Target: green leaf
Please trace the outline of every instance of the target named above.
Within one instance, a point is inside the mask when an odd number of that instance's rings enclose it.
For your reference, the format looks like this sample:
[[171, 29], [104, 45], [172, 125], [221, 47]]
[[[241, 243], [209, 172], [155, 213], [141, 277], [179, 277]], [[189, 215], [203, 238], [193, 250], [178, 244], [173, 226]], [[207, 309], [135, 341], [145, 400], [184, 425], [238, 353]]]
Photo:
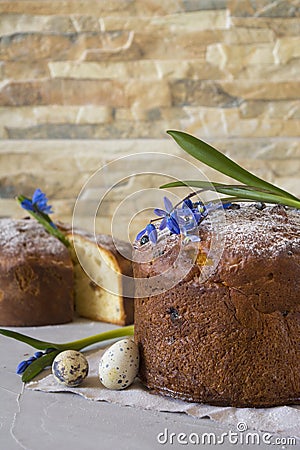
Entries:
[[51, 366], [54, 359], [61, 351], [62, 350], [56, 350], [47, 354], [46, 354], [39, 358], [34, 361], [27, 367], [22, 376], [22, 380], [23, 382], [27, 382], [31, 380], [37, 375], [46, 367]]
[[193, 157], [220, 172], [244, 184], [258, 188], [258, 190], [262, 189], [266, 189], [275, 194], [278, 194], [280, 197], [292, 199], [296, 201], [300, 201], [298, 198], [280, 188], [273, 185], [261, 179], [240, 166], [215, 148], [193, 136], [190, 135], [184, 132], [172, 130], [168, 130], [167, 133], [172, 136], [179, 146]]
[[65, 348], [79, 350], [94, 344], [107, 340], [115, 339], [120, 337], [129, 336], [134, 334], [134, 325], [126, 326], [112, 330], [107, 331], [102, 333], [78, 340], [62, 344]]
[[49, 342], [39, 340], [23, 334], [9, 330], [5, 329], [0, 329], [0, 334], [1, 334], [7, 337], [13, 338], [17, 340], [25, 343], [33, 347], [34, 348], [41, 350], [45, 350], [49, 348], [55, 348], [59, 349], [60, 348], [60, 344], [56, 344]]
[[160, 187], [163, 188], [182, 187], [187, 186], [199, 188], [202, 190], [215, 191], [219, 193], [250, 200], [260, 201], [262, 202], [280, 204], [289, 206], [297, 208], [300, 208], [300, 200], [296, 200], [284, 197], [274, 194], [268, 192], [267, 190], [263, 191], [255, 190], [254, 186], [227, 185], [219, 183], [208, 182], [204, 181], [190, 180], [180, 181], [168, 183]]

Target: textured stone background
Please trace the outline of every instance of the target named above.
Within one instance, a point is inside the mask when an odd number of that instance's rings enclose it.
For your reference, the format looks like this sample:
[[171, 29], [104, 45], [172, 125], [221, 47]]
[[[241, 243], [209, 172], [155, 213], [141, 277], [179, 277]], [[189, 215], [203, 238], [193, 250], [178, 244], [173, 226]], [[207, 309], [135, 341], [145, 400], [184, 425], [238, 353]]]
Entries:
[[[166, 135], [165, 130], [172, 128], [185, 130], [215, 145], [249, 169], [296, 194], [300, 194], [299, 168], [300, 164], [300, 2], [296, 0], [281, 1], [259, 0], [85, 0], [42, 0], [0, 1], [0, 197], [1, 216], [21, 214], [12, 197], [20, 192], [30, 195], [37, 185], [45, 190], [51, 198], [58, 216], [66, 221], [70, 219], [76, 197], [85, 181], [102, 164], [122, 155], [147, 151], [163, 151], [185, 156]], [[145, 180], [145, 185], [153, 183], [151, 177]], [[121, 195], [116, 189], [116, 204]], [[124, 165], [124, 175], [131, 168]], [[212, 180], [222, 180], [217, 174]]]

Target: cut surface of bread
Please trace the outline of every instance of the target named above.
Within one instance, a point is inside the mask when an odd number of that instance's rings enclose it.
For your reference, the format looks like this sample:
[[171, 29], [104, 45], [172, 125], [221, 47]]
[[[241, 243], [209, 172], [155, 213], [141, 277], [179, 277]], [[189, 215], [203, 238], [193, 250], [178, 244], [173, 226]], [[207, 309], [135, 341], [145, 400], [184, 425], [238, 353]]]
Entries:
[[[122, 325], [133, 323], [133, 308], [134, 302], [132, 297], [125, 297], [129, 294], [128, 286], [131, 282], [133, 284], [131, 262], [119, 253], [116, 248], [112, 238], [106, 235], [97, 235], [96, 238], [91, 234], [81, 231], [68, 231], [66, 234], [72, 244], [71, 255], [74, 265], [75, 285], [75, 310], [80, 316], [94, 320], [107, 322]], [[120, 244], [124, 247], [125, 243]]]

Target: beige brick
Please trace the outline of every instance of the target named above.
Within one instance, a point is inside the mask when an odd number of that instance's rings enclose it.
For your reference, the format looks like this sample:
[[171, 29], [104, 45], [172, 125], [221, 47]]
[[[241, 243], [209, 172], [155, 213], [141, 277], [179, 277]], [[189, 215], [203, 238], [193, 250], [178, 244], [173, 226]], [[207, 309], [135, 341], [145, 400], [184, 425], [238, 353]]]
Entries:
[[[300, 59], [290, 60], [287, 64], [258, 64], [241, 67], [239, 71], [234, 68], [230, 71], [229, 69], [227, 70], [228, 74], [228, 80], [230, 75], [234, 72], [234, 78], [237, 80], [243, 80], [247, 79], [252, 80], [268, 80], [271, 82], [294, 82], [297, 78], [299, 73], [300, 67]], [[224, 71], [225, 72], [227, 68], [225, 68]]]
[[[184, 79], [182, 80], [171, 80], [170, 84], [172, 96], [172, 104], [175, 106], [206, 106], [224, 108], [233, 107], [240, 103], [239, 97], [231, 95], [222, 88], [221, 82], [215, 82], [211, 80], [198, 80]], [[238, 90], [234, 91], [239, 95]]]
[[260, 118], [256, 117], [241, 120], [238, 108], [234, 108], [221, 110], [214, 108], [185, 108], [185, 110], [190, 117], [181, 121], [182, 127], [192, 134], [208, 137], [213, 136], [224, 136], [228, 135], [233, 137], [240, 136], [248, 137], [289, 136], [297, 136], [300, 125], [300, 120], [283, 120], [268, 118], [264, 116]]
[[300, 186], [299, 177], [292, 177], [288, 176], [290, 177], [275, 177], [274, 180], [274, 184], [297, 196], [299, 197], [300, 195]]
[[57, 123], [56, 122], [68, 123], [70, 121], [75, 123], [79, 108], [61, 107], [56, 106], [48, 107], [42, 107], [22, 107], [18, 108], [12, 107], [0, 107], [0, 120], [2, 124], [6, 127], [10, 126], [17, 127], [21, 127], [32, 126], [38, 123], [51, 122]]
[[68, 60], [77, 60], [84, 57], [87, 51], [91, 51], [95, 50], [101, 53], [115, 53], [130, 47], [132, 39], [130, 32], [117, 31], [105, 33], [99, 32], [59, 34], [51, 33], [27, 33], [15, 34], [3, 37], [0, 43], [0, 58], [3, 60], [26, 61], [34, 61], [49, 60], [53, 61]]
[[192, 12], [166, 16], [162, 17], [154, 17], [151, 22], [155, 26], [162, 26], [165, 28], [170, 28], [171, 31], [179, 30], [183, 30], [183, 31], [187, 29], [197, 31], [201, 30], [218, 29], [225, 29], [229, 28], [229, 18], [228, 14], [226, 10], [210, 11], [206, 11], [196, 11]]
[[286, 37], [284, 38], [278, 39], [275, 45], [274, 50], [274, 56], [276, 64], [285, 64], [292, 59], [296, 58], [300, 58], [300, 37]]
[[181, 60], [180, 64], [173, 60], [163, 60], [155, 61], [157, 71], [159, 78], [170, 79], [168, 80], [185, 79], [205, 79], [216, 80], [226, 78], [226, 75], [223, 71], [219, 70], [214, 66], [206, 62], [201, 58], [194, 58], [196, 59]]
[[299, 138], [282, 138], [278, 139], [275, 137], [262, 138], [248, 137], [235, 137], [233, 140], [227, 137], [219, 139], [212, 139], [211, 143], [220, 149], [230, 157], [235, 159], [237, 161], [248, 158], [247, 168], [251, 169], [253, 164], [253, 160], [257, 160], [259, 164], [263, 167], [269, 164], [269, 161], [274, 159], [279, 160], [285, 160], [289, 158], [300, 158], [300, 142]]
[[241, 26], [233, 27], [231, 26], [229, 30], [223, 32], [223, 36], [220, 41], [225, 44], [230, 45], [239, 45], [259, 43], [270, 43], [274, 42], [275, 33], [270, 27], [262, 28], [256, 27], [256, 21], [254, 25], [253, 23], [253, 28]]
[[206, 59], [210, 64], [218, 66], [222, 70], [227, 69], [233, 73], [241, 70], [241, 68], [251, 65], [258, 65], [271, 64], [274, 62], [273, 49], [273, 45], [269, 44], [261, 44], [260, 46], [254, 45], [226, 45], [220, 43], [216, 44], [212, 44], [207, 47]]
[[297, 174], [298, 175], [300, 171], [300, 159], [292, 159], [281, 161], [283, 160], [279, 160], [273, 159], [275, 160], [270, 161], [268, 165], [270, 169], [271, 169], [273, 173], [275, 178], [282, 177], [289, 177], [287, 176], [298, 178]]
[[229, 9], [232, 16], [250, 16], [254, 15], [258, 17], [260, 16], [269, 17], [289, 17], [298, 16], [299, 10], [299, 4], [298, 0], [294, 0], [278, 1], [271, 2], [268, 0], [260, 0], [256, 1], [248, 0], [229, 0], [227, 5]]
[[274, 32], [277, 37], [288, 36], [298, 36], [300, 32], [300, 23], [298, 18], [288, 18], [284, 17], [278, 18], [274, 17], [270, 18], [266, 17], [231, 17], [231, 25], [233, 28], [242, 27], [252, 28], [255, 33], [256, 29], [258, 32], [262, 29], [271, 30]]
[[280, 136], [290, 136], [299, 137], [300, 124], [300, 120], [298, 119], [292, 119], [290, 120], [280, 121], [282, 125]]
[[[55, 16], [44, 16], [40, 15], [36, 16], [26, 14], [26, 8], [24, 8], [24, 14], [2, 14], [0, 22], [0, 35], [4, 36], [16, 33], [30, 33], [45, 32], [49, 31], [59, 33], [68, 33], [76, 31], [73, 25], [70, 17], [57, 15]], [[1, 3], [0, 6], [1, 9]]]
[[170, 79], [176, 79], [187, 78], [200, 79], [204, 78], [217, 79], [225, 77], [224, 73], [201, 59], [195, 60], [184, 60], [179, 64], [173, 60], [148, 60], [132, 61], [88, 62], [69, 61], [63, 62], [49, 62], [49, 68], [52, 78], [95, 79], [138, 79], [143, 80], [152, 79], [152, 80], [165, 78]]
[[171, 9], [169, 9], [166, 15], [161, 16], [156, 14], [152, 16], [146, 17], [142, 14], [137, 17], [134, 16], [134, 14], [128, 17], [121, 14], [112, 16], [111, 14], [103, 17], [104, 24], [106, 30], [124, 29], [151, 32], [160, 31], [181, 33], [206, 30], [219, 30], [228, 29], [230, 24], [228, 14], [226, 10], [209, 10], [195, 11], [178, 14], [171, 14]]
[[124, 94], [124, 87], [119, 81], [105, 80], [100, 81], [94, 80], [79, 80], [58, 79], [49, 81], [38, 81], [18, 83], [8, 83], [0, 90], [0, 105], [6, 106], [49, 105], [53, 104], [60, 105], [82, 105], [89, 104], [118, 107], [127, 106], [128, 102]]
[[[0, 176], [0, 185], [2, 190], [6, 189], [9, 192], [14, 196], [21, 194], [26, 195], [31, 195], [37, 187], [39, 187], [46, 192], [49, 198], [56, 198], [60, 199], [65, 197], [76, 198], [76, 197], [89, 176], [88, 174], [80, 174], [69, 171], [62, 174], [56, 171], [48, 171], [46, 167], [42, 166], [33, 170], [27, 170], [22, 173], [18, 171], [17, 173], [13, 172], [8, 176], [6, 175]], [[46, 178], [43, 169], [47, 174]]]
[[243, 102], [240, 108], [240, 113], [243, 118], [252, 118], [262, 116], [269, 118], [281, 119], [285, 120], [290, 119], [300, 119], [300, 100], [290, 101], [283, 101], [271, 102], [261, 101], [257, 101], [249, 101]]
[[[120, 42], [119, 46], [115, 45], [110, 47], [109, 43], [105, 46], [96, 45], [91, 49], [87, 48], [83, 54], [84, 60], [89, 61], [119, 61], [146, 60], [150, 59], [161, 60], [170, 60], [175, 61], [175, 66], [177, 60], [189, 60], [194, 59], [199, 61], [202, 60], [204, 65], [205, 52], [207, 44], [217, 42], [222, 38], [222, 34], [221, 30], [201, 30], [203, 31], [176, 30], [177, 33], [159, 29], [153, 31], [142, 29], [141, 31], [133, 29], [130, 31], [123, 32], [124, 34]], [[124, 39], [127, 35], [127, 40]]]
[[81, 43], [81, 49], [78, 42], [72, 42], [72, 35], [44, 34], [30, 34], [24, 33], [22, 34], [15, 34], [8, 36], [2, 38], [0, 44], [0, 58], [3, 60], [24, 61], [25, 62], [29, 60], [32, 61], [52, 58], [55, 60], [66, 58], [71, 59], [79, 57], [84, 48], [83, 43]]
[[46, 123], [77, 123], [81, 124], [88, 123], [102, 123], [111, 122], [112, 114], [111, 108], [91, 105], [86, 105], [81, 107], [75, 106], [66, 106], [50, 105], [52, 106], [21, 107], [17, 108], [13, 107], [0, 107], [0, 121], [3, 127], [26, 127]]
[[50, 62], [49, 67], [52, 78], [64, 78], [68, 77], [73, 79], [77, 78], [94, 79], [126, 79], [135, 78], [139, 79], [158, 78], [158, 71], [154, 61], [141, 61], [119, 62]]
[[76, 118], [76, 123], [81, 124], [91, 124], [108, 123], [112, 122], [113, 111], [111, 107], [91, 105], [85, 105], [80, 107]]
[[16, 81], [19, 80], [28, 80], [44, 78], [49, 78], [50, 74], [47, 63], [46, 61], [16, 61], [3, 61], [1, 67], [1, 79], [12, 79]]
[[239, 114], [237, 109], [229, 109], [219, 110], [213, 107], [212, 110], [206, 109], [199, 109], [198, 116], [193, 114], [188, 120], [183, 120], [182, 123], [183, 128], [189, 133], [199, 136], [205, 137], [206, 139], [212, 136], [219, 137], [225, 137], [226, 135], [235, 136], [244, 136], [255, 135], [257, 129], [258, 123], [257, 119], [252, 119], [241, 121], [239, 119]]
[[0, 128], [0, 139], [8, 139], [9, 137], [6, 129], [5, 126], [1, 125]]
[[163, 106], [171, 106], [171, 97], [169, 87], [165, 81], [161, 81], [156, 83], [148, 82], [131, 81], [126, 85], [125, 94], [131, 106], [132, 115], [135, 119], [142, 120], [145, 118], [144, 115], [147, 110]]
[[296, 81], [279, 82], [275, 82], [243, 80], [239, 80], [237, 81], [220, 81], [220, 84], [225, 92], [229, 95], [233, 96], [238, 95], [245, 99], [277, 100], [293, 100], [299, 96], [300, 92], [300, 82]]

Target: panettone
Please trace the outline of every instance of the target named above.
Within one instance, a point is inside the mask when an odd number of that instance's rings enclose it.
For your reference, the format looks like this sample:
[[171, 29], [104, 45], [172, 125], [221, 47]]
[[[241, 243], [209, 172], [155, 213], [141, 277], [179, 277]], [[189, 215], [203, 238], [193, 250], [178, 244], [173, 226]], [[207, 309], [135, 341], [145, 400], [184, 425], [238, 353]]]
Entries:
[[224, 247], [221, 259], [207, 279], [202, 281], [200, 275], [204, 265], [212, 263], [204, 258], [211, 239], [210, 222], [205, 220], [199, 226], [201, 242], [189, 244], [182, 250], [182, 235], [172, 235], [160, 240], [156, 245], [135, 243], [134, 275], [138, 278], [150, 279], [171, 267], [173, 274], [181, 270], [174, 257], [181, 251], [188, 252], [190, 247], [198, 246], [198, 254], [188, 273], [181, 277], [175, 286], [156, 295], [138, 296], [135, 301], [135, 341], [139, 346], [141, 354], [140, 378], [147, 387], [160, 394], [195, 402], [203, 402], [217, 405], [243, 407], [264, 407], [300, 403], [300, 211], [280, 206], [269, 206], [260, 211], [253, 205], [242, 205], [241, 209], [224, 211], [225, 221], [220, 231], [220, 241]]
[[73, 319], [73, 307], [74, 303], [73, 296], [73, 266], [68, 249], [55, 237], [48, 234], [41, 225], [34, 220], [0, 219], [0, 326], [33, 326], [66, 323]]

